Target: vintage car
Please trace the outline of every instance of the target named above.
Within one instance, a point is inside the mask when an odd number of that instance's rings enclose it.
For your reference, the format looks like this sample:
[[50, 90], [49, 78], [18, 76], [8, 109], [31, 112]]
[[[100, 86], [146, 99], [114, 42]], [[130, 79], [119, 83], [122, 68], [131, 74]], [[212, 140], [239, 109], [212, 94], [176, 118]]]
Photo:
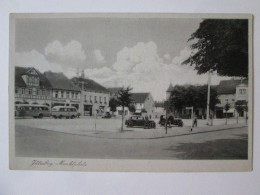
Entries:
[[[167, 124], [169, 125], [173, 125], [181, 127], [183, 126], [183, 122], [181, 118], [176, 118], [171, 115], [170, 115], [167, 120]], [[162, 126], [165, 126], [166, 118], [166, 116], [165, 115], [161, 115], [160, 118], [159, 124]]]
[[110, 113], [111, 112], [105, 112], [105, 113], [102, 117], [102, 118], [106, 118], [107, 119], [112, 117]]
[[139, 115], [136, 115], [132, 116], [128, 119], [125, 121], [125, 125], [128, 127], [132, 127], [137, 126], [150, 129], [151, 128], [156, 128], [156, 123], [152, 120], [146, 120], [145, 117]]

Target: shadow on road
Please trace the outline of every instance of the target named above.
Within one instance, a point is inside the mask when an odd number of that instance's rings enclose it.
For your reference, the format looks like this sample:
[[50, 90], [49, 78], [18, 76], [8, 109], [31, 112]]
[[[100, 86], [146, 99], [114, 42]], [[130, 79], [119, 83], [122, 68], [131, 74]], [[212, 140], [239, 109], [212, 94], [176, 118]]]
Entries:
[[175, 157], [179, 159], [202, 160], [209, 160], [216, 159], [220, 160], [237, 159], [248, 159], [248, 135], [246, 134], [240, 134], [242, 135], [237, 135], [236, 134], [237, 138], [231, 139], [217, 139], [212, 141], [208, 141], [201, 143], [181, 143], [177, 146], [171, 146], [165, 149], [169, 150], [173, 152], [173, 157]]

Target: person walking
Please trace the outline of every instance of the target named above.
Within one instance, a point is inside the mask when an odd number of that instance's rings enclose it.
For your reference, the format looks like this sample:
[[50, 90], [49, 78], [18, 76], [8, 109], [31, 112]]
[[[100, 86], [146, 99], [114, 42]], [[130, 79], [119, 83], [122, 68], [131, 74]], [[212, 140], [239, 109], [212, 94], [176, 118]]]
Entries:
[[195, 114], [193, 126], [194, 128], [196, 126], [197, 128], [197, 116]]

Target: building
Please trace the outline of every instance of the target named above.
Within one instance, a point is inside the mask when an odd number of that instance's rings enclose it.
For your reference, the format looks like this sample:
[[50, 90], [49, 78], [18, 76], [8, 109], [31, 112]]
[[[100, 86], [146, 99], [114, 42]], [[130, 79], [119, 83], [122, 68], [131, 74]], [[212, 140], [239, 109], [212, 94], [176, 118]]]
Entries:
[[97, 115], [102, 115], [103, 113], [108, 111], [110, 95], [109, 91], [104, 87], [93, 80], [81, 77], [75, 77], [71, 79], [72, 83], [78, 87], [81, 91], [81, 102], [82, 106], [80, 110], [82, 116], [83, 115], [90, 115], [88, 116]]
[[15, 103], [17, 104], [21, 103], [38, 104], [44, 104], [50, 106], [51, 104], [51, 89], [52, 87], [48, 79], [41, 73], [36, 69], [32, 67], [31, 68], [21, 67], [15, 67]]
[[[247, 102], [248, 100], [248, 80], [243, 80], [233, 79], [229, 80], [221, 80], [217, 88], [218, 97], [220, 101], [220, 103], [216, 105], [216, 117], [219, 118], [223, 118], [227, 114], [228, 117], [232, 117], [237, 116], [237, 114], [235, 108], [235, 103], [238, 101], [242, 101], [240, 100]], [[230, 105], [230, 109], [226, 112], [224, 108], [227, 103]], [[241, 113], [240, 116], [244, 116], [244, 113]]]
[[155, 106], [153, 98], [151, 94], [152, 93], [130, 93], [132, 94], [131, 98], [133, 99], [134, 105], [136, 109], [136, 112], [139, 113], [143, 112], [147, 112], [148, 115], [154, 116], [154, 110]]
[[44, 73], [44, 76], [48, 79], [50, 83], [52, 88], [51, 104], [52, 108], [54, 106], [73, 106], [77, 108], [78, 109], [80, 109], [81, 98], [81, 94], [80, 89], [76, 86], [62, 73], [56, 73], [49, 71], [48, 71]]

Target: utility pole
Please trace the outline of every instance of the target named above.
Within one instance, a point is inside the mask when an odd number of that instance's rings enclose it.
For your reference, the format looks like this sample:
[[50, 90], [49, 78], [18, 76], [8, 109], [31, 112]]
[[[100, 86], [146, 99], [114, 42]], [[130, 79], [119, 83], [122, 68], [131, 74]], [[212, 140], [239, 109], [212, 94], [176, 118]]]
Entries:
[[209, 71], [208, 74], [208, 86], [207, 101], [207, 125], [210, 125], [210, 106], [209, 108], [210, 104], [210, 92], [211, 78], [211, 71]]

